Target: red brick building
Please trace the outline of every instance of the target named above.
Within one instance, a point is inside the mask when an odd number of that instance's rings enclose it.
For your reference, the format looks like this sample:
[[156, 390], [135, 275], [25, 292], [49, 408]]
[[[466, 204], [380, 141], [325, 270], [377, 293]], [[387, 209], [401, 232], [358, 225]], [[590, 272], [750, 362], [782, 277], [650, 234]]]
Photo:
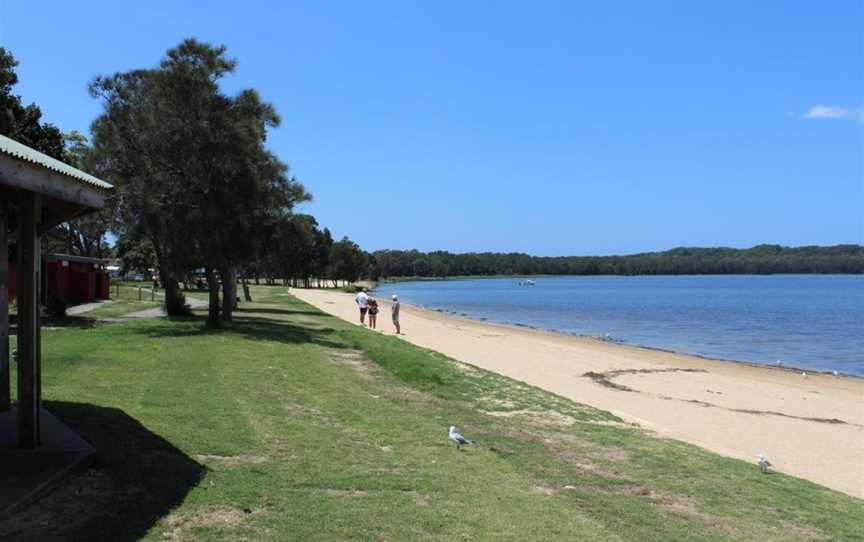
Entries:
[[[42, 302], [46, 301], [51, 294], [68, 305], [72, 305], [91, 302], [97, 300], [106, 300], [110, 298], [110, 280], [107, 273], [105, 261], [100, 259], [58, 254], [43, 255], [41, 276], [42, 284]], [[17, 276], [14, 263], [10, 263], [9, 270], [9, 299], [13, 300], [16, 296]]]

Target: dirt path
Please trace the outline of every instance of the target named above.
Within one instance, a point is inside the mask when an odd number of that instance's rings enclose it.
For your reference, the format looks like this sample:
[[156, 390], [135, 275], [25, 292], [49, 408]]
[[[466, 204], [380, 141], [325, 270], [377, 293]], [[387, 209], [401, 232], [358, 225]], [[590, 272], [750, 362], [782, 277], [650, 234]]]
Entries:
[[[146, 319], [153, 319], [162, 317], [166, 315], [164, 307], [157, 307], [114, 317], [105, 318], [101, 320], [102, 322], [113, 323], [118, 323]], [[187, 296], [186, 301], [192, 310], [209, 306], [207, 302]]]
[[104, 300], [95, 302], [78, 305], [67, 308], [66, 314], [70, 316], [74, 316], [84, 314], [105, 305], [114, 302], [110, 300]]

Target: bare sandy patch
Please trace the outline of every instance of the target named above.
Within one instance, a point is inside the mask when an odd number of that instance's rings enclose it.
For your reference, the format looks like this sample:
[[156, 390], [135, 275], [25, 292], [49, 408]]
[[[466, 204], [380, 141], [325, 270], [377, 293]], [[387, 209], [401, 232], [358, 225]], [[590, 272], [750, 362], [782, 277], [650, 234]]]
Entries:
[[168, 528], [163, 534], [163, 539], [170, 540], [194, 540], [194, 537], [187, 536], [187, 530], [204, 527], [237, 527], [241, 525], [257, 512], [250, 509], [242, 509], [224, 505], [219, 505], [188, 512], [175, 512], [164, 518], [161, 523]]
[[512, 410], [508, 411], [480, 411], [489, 416], [504, 418], [520, 417], [539, 424], [548, 424], [568, 427], [574, 424], [576, 420], [571, 416], [552, 410], [539, 411], [531, 410]]
[[269, 458], [262, 456], [244, 454], [233, 456], [226, 456], [211, 454], [197, 454], [193, 457], [199, 461], [206, 463], [215, 463], [228, 466], [235, 466], [253, 464], [261, 464], [269, 462]]

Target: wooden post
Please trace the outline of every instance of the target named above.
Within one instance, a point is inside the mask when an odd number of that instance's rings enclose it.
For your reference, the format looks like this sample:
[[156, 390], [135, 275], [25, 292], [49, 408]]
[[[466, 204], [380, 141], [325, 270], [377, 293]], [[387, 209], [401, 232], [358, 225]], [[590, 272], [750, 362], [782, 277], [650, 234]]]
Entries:
[[0, 202], [0, 412], [10, 411], [11, 403], [9, 345], [9, 316], [8, 307], [9, 285], [10, 280], [8, 261], [8, 211], [6, 202]]
[[40, 236], [38, 231], [41, 218], [41, 197], [31, 192], [20, 191], [17, 211], [18, 221], [18, 282], [18, 317], [17, 334], [18, 356], [18, 440], [19, 448], [36, 448], [40, 443], [40, 407], [41, 381], [40, 344], [40, 308], [39, 304]]

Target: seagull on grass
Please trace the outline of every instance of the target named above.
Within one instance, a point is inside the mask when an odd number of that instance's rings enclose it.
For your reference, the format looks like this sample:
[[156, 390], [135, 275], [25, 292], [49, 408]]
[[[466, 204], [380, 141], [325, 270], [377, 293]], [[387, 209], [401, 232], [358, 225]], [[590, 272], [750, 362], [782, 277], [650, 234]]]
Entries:
[[767, 458], [762, 454], [757, 455], [758, 460], [757, 463], [759, 465], [760, 469], [763, 473], [769, 473], [773, 466]]
[[457, 444], [457, 449], [461, 449], [461, 445], [469, 445], [474, 443], [457, 432], [455, 426], [449, 426], [449, 439]]

